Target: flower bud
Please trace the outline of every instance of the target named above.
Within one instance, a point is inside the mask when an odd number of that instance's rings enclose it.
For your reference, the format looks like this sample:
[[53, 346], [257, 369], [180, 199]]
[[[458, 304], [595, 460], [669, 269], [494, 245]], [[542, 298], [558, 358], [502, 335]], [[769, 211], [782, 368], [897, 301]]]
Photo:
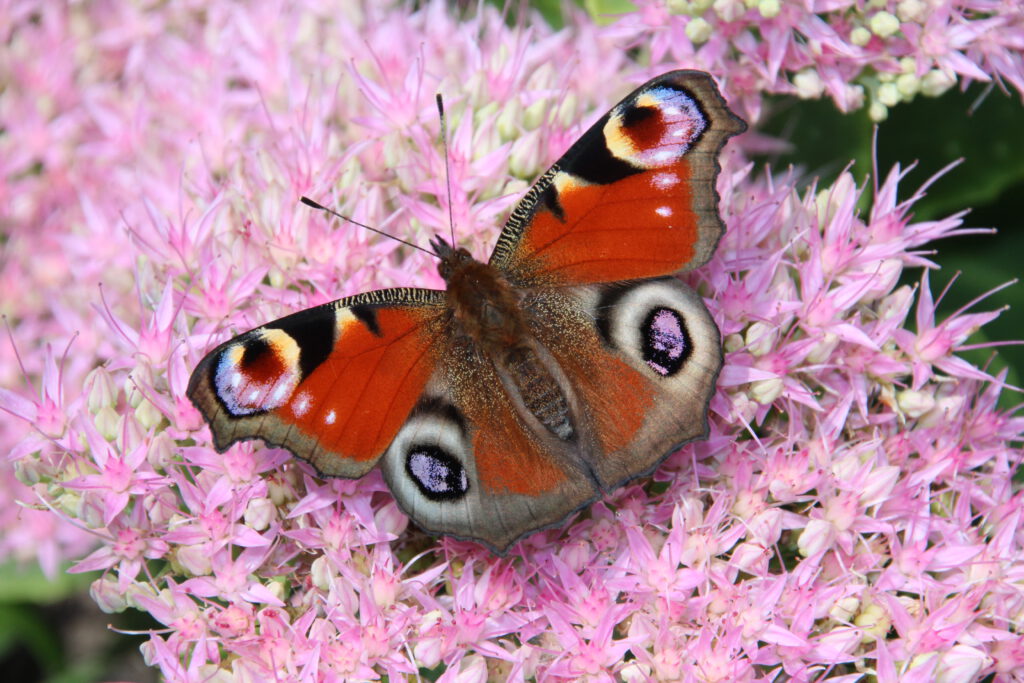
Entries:
[[813, 556], [826, 549], [831, 545], [834, 539], [835, 529], [829, 521], [818, 519], [811, 519], [800, 535], [797, 543], [799, 553], [805, 557]]
[[759, 404], [764, 405], [769, 405], [777, 399], [782, 393], [784, 388], [784, 384], [782, 378], [773, 378], [771, 379], [759, 380], [751, 383], [749, 392], [750, 398]]
[[958, 643], [940, 655], [940, 660], [935, 672], [935, 683], [952, 683], [975, 680], [981, 670], [990, 666], [993, 660], [982, 650], [965, 644]]
[[271, 521], [275, 518], [277, 509], [273, 502], [269, 498], [263, 497], [249, 499], [244, 514], [244, 520], [246, 525], [258, 531], [262, 531], [266, 529], [270, 526]]
[[863, 632], [861, 643], [869, 643], [885, 636], [891, 625], [891, 619], [885, 609], [876, 603], [868, 602], [862, 608], [860, 612], [854, 619], [854, 624], [862, 628]]
[[888, 38], [900, 30], [900, 23], [898, 18], [892, 14], [886, 11], [881, 11], [874, 14], [869, 21], [869, 26], [872, 32], [876, 35], [883, 38]]
[[900, 409], [907, 417], [914, 418], [918, 418], [932, 410], [935, 406], [935, 400], [933, 396], [925, 392], [913, 390], [905, 390], [897, 393], [897, 404]]
[[703, 44], [712, 36], [713, 29], [710, 23], [702, 17], [698, 16], [691, 19], [687, 24], [685, 28], [685, 35], [695, 44]]
[[817, 99], [824, 93], [825, 87], [824, 82], [816, 70], [812, 68], [807, 68], [802, 70], [793, 76], [793, 84], [797, 91], [797, 95], [802, 99]]
[[856, 26], [850, 33], [850, 41], [854, 46], [863, 47], [871, 40], [871, 32], [866, 28], [862, 26]]
[[89, 589], [90, 596], [103, 612], [112, 614], [124, 611], [128, 606], [124, 592], [115, 579], [108, 575], [93, 581]]

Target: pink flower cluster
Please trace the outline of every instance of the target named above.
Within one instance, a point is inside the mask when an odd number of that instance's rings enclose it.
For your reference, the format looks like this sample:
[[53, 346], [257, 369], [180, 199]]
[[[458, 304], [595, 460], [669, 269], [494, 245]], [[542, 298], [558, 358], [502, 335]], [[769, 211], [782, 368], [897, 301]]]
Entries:
[[[929, 267], [922, 245], [966, 230], [959, 217], [915, 223], [898, 168], [871, 189], [844, 173], [832, 186], [797, 192], [789, 178], [756, 174], [741, 158], [742, 136], [729, 144], [719, 185], [727, 232], [712, 263], [691, 275], [722, 329], [727, 359], [711, 409], [711, 438], [674, 454], [651, 478], [633, 483], [558, 528], [530, 536], [503, 559], [474, 544], [425, 536], [399, 511], [378, 472], [357, 481], [320, 479], [286, 453], [251, 441], [219, 454], [184, 391], [191, 368], [212, 344], [293, 310], [369, 289], [402, 284], [440, 286], [433, 264], [421, 255], [312, 212], [297, 202], [303, 193], [419, 244], [447, 227], [447, 200], [433, 93], [444, 92], [449, 119], [453, 210], [459, 242], [482, 258], [523, 189], [608, 105], [650, 74], [681, 66], [710, 67], [750, 115], [760, 94], [811, 68], [836, 100], [870, 66], [877, 76], [906, 58], [962, 78], [1001, 78], [1021, 89], [1021, 19], [996, 2], [843, 3], [654, 2], [604, 28], [579, 15], [563, 30], [507, 23], [496, 9], [457, 18], [445, 3], [354, 2], [283, 5], [218, 1], [160, 4], [11, 2], [0, 27], [7, 57], [0, 69], [0, 222], [4, 227], [0, 306], [13, 343], [0, 343], [0, 443], [9, 455], [0, 471], [0, 554], [37, 558], [53, 573], [70, 556], [76, 571], [103, 570], [91, 593], [104, 610], [144, 609], [164, 625], [143, 647], [145, 658], [172, 681], [398, 679], [429, 669], [452, 681], [548, 679], [795, 680], [964, 681], [991, 674], [1006, 682], [1024, 677], [1022, 494], [1014, 486], [1024, 421], [995, 406], [1005, 381], [958, 358], [972, 333], [999, 313], [967, 309], [939, 321], [925, 270], [918, 286], [898, 286], [904, 269]], [[883, 11], [902, 18], [899, 31], [855, 45], [846, 38]], [[936, 53], [918, 31], [935, 25], [952, 48]], [[641, 69], [620, 47], [643, 42], [652, 63]], [[698, 18], [715, 26], [708, 38], [692, 27]]]
[[890, 108], [921, 95], [935, 97], [958, 83], [963, 87], [972, 82], [994, 82], [1003, 89], [1011, 87], [1024, 95], [1024, 14], [1017, 0], [807, 0], [798, 3], [782, 0], [633, 0], [639, 10], [622, 18], [607, 32], [629, 45], [643, 49], [654, 63], [683, 63], [717, 74], [728, 74], [730, 89], [749, 113], [759, 112], [763, 93], [786, 93], [813, 100], [828, 95], [843, 112], [867, 106], [873, 120], [884, 121]]

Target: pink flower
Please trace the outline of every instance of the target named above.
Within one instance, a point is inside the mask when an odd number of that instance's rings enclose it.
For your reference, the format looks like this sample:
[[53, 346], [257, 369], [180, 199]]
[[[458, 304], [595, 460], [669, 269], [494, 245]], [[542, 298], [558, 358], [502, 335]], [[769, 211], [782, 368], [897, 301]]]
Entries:
[[916, 317], [916, 335], [904, 330], [894, 330], [893, 337], [914, 361], [913, 387], [918, 388], [927, 378], [932, 366], [954, 376], [983, 380], [991, 379], [988, 375], [950, 353], [954, 349], [965, 348], [963, 342], [983, 325], [999, 315], [999, 311], [963, 315], [963, 311], [978, 301], [972, 302], [946, 320], [937, 325], [935, 321], [935, 305], [928, 284], [928, 271], [924, 271]]
[[105, 544], [72, 567], [69, 572], [82, 572], [116, 568], [119, 586], [123, 590], [138, 577], [146, 559], [155, 559], [164, 557], [169, 549], [168, 544], [156, 536], [141, 507], [135, 507], [130, 515], [117, 516], [114, 524], [109, 525], [110, 536]]

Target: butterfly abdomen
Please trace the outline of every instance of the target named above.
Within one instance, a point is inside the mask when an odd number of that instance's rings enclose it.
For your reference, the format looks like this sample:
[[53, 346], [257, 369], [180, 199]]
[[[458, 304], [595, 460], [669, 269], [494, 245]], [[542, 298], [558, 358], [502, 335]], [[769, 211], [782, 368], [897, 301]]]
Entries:
[[567, 398], [561, 387], [529, 346], [520, 346], [509, 351], [504, 358], [504, 368], [527, 410], [549, 431], [563, 441], [569, 441], [576, 435]]

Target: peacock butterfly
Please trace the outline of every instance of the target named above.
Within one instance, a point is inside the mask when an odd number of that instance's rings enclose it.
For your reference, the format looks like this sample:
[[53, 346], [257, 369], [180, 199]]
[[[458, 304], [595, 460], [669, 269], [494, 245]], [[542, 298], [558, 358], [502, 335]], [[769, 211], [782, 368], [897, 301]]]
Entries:
[[360, 477], [380, 462], [385, 479], [401, 507], [425, 530], [480, 541], [501, 553], [525, 534], [557, 524], [604, 493], [648, 472], [683, 444], [707, 436], [707, 409], [722, 361], [719, 331], [698, 295], [673, 276], [708, 261], [723, 230], [715, 187], [719, 152], [728, 138], [747, 128], [728, 108], [708, 73], [676, 70], [653, 79], [630, 94], [586, 132], [533, 186], [511, 213], [486, 264], [437, 236], [431, 242], [447, 290], [396, 288], [363, 293], [290, 315], [235, 337], [212, 350], [195, 368], [186, 393], [211, 426], [214, 445], [220, 452], [238, 440], [259, 438], [310, 462], [322, 476]]

